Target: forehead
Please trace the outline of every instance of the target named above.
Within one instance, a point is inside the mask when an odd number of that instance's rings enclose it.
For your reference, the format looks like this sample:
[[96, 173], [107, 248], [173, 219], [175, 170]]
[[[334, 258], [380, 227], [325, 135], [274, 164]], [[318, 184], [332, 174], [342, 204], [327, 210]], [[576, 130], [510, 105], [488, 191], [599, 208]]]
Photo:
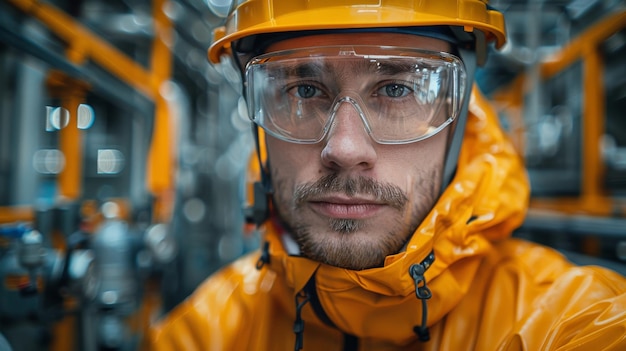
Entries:
[[408, 34], [392, 33], [343, 33], [341, 34], [332, 34], [314, 35], [292, 38], [274, 43], [267, 48], [266, 53], [282, 50], [293, 49], [304, 47], [342, 45], [368, 45], [395, 46], [408, 47], [432, 51], [443, 52], [451, 52], [451, 45], [445, 41], [438, 39]]
[[289, 79], [301, 79], [312, 78], [322, 80], [329, 84], [329, 82], [337, 83], [342, 86], [357, 86], [361, 84], [365, 84], [372, 79], [388, 78], [400, 75], [405, 78], [407, 73], [415, 70], [415, 62], [398, 61], [382, 62], [352, 58], [348, 56], [340, 59], [326, 60], [315, 57], [305, 60], [280, 62], [278, 73], [274, 76]]

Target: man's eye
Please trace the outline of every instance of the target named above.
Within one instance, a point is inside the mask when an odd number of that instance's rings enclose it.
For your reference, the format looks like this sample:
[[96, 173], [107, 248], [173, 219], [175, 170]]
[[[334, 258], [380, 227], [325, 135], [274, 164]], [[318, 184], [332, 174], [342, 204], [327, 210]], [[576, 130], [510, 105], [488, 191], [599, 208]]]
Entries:
[[311, 98], [319, 94], [319, 91], [315, 86], [311, 85], [298, 85], [296, 88], [296, 96], [300, 97], [301, 98]]
[[391, 83], [393, 84], [388, 84], [382, 87], [378, 90], [378, 94], [383, 96], [394, 97], [403, 97], [408, 95], [411, 91], [411, 89], [404, 85], [395, 83]]

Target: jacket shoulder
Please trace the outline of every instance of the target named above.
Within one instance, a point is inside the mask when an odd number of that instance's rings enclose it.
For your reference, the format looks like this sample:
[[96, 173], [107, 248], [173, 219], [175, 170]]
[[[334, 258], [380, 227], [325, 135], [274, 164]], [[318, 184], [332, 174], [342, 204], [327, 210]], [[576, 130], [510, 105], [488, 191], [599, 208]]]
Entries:
[[[489, 257], [492, 273], [489, 288], [491, 297], [501, 301], [508, 301], [517, 310], [509, 316], [513, 334], [508, 336], [505, 349], [518, 350], [550, 350], [554, 349], [581, 350], [626, 350], [626, 278], [616, 272], [600, 266], [578, 266], [571, 263], [561, 253], [548, 247], [522, 240], [512, 239], [496, 245], [496, 253]], [[492, 328], [503, 324], [503, 314], [493, 314], [499, 317], [487, 322]], [[500, 306], [488, 304], [488, 308], [502, 311]], [[505, 293], [514, 296], [512, 300], [503, 296]], [[524, 345], [520, 349], [514, 345]]]
[[257, 270], [255, 265], [259, 254], [248, 254], [223, 268], [208, 278], [186, 299], [152, 327], [145, 339], [144, 350], [230, 350], [236, 344], [236, 340], [241, 334], [241, 327], [246, 325], [246, 318], [254, 313], [253, 309], [263, 297], [269, 298], [269, 291], [273, 282], [268, 280], [268, 270]]
[[[626, 278], [618, 273], [607, 268], [595, 265], [587, 265], [579, 266], [569, 261], [565, 255], [552, 248], [539, 244], [519, 239], [508, 239], [494, 245], [495, 249], [487, 260], [491, 261], [488, 265], [501, 269], [505, 267], [515, 267], [519, 272], [532, 278], [534, 284], [550, 285], [560, 281], [567, 281], [566, 277], [584, 276], [594, 280], [593, 288], [602, 287], [615, 294], [626, 292]], [[569, 284], [578, 285], [574, 281]]]

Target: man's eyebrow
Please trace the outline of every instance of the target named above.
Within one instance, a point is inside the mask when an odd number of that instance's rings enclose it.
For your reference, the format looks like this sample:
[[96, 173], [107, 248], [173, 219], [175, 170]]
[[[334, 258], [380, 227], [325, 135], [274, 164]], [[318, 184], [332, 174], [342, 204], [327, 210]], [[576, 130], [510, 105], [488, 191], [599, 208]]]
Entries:
[[318, 77], [322, 75], [325, 70], [321, 64], [317, 62], [306, 62], [304, 63], [296, 63], [288, 65], [284, 69], [288, 76], [307, 77]]

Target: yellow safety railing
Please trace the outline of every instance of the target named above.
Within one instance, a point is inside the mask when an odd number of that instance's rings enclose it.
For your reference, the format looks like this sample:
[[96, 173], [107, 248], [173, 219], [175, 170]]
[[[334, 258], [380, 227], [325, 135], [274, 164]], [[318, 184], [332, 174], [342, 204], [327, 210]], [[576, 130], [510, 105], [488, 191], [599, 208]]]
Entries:
[[[165, 0], [153, 0], [154, 37], [149, 69], [145, 68], [61, 10], [45, 2], [34, 0], [5, 0], [26, 14], [37, 19], [66, 44], [65, 54], [69, 61], [77, 65], [89, 60], [95, 63], [144, 95], [154, 103], [155, 109], [153, 134], [147, 162], [146, 182], [148, 189], [156, 198], [154, 218], [158, 221], [165, 221], [171, 216], [174, 167], [175, 144], [172, 139], [172, 130], [175, 130], [167, 102], [162, 93], [164, 84], [171, 77], [172, 55], [169, 46], [172, 39], [172, 23], [163, 11]], [[77, 199], [81, 193], [82, 150], [74, 145], [81, 145], [81, 132], [71, 124], [61, 132], [60, 148], [66, 158], [66, 166], [59, 176], [59, 195], [68, 199]], [[61, 99], [63, 106], [72, 114], [76, 114], [76, 107], [84, 98], [87, 87], [69, 83], [71, 78], [61, 75], [55, 75], [48, 78], [48, 85]], [[13, 210], [0, 208], [0, 218], [10, 216]]]
[[[578, 62], [582, 63], [583, 75], [581, 84], [583, 91], [582, 132], [583, 130], [582, 179], [580, 196], [574, 197], [531, 198], [530, 208], [552, 210], [568, 213], [585, 213], [590, 215], [607, 216], [618, 214], [626, 217], [626, 204], [620, 202], [608, 195], [602, 185], [605, 168], [600, 149], [602, 135], [605, 131], [605, 94], [603, 81], [604, 63], [600, 47], [608, 38], [626, 27], [626, 11], [622, 10], [604, 18], [588, 28], [558, 51], [540, 62], [541, 79], [547, 80]], [[507, 111], [513, 125], [512, 136], [520, 152], [524, 151], [522, 110], [527, 87], [524, 83], [526, 77], [522, 75], [507, 86], [500, 89], [494, 94], [494, 98], [502, 109]]]

